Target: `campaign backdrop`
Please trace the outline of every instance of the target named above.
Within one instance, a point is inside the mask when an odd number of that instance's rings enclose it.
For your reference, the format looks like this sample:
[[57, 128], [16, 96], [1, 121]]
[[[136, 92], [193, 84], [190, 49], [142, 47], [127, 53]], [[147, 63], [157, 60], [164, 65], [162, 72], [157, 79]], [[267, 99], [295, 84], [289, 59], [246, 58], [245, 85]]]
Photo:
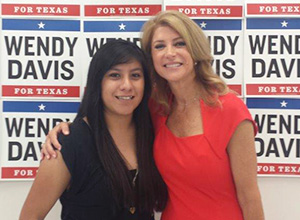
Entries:
[[244, 100], [257, 124], [258, 132], [255, 141], [258, 164], [258, 174], [265, 176], [300, 177], [300, 121], [299, 117], [300, 101], [300, 0], [192, 0], [153, 0], [149, 1], [133, 0], [128, 1], [112, 0], [97, 1], [93, 0], [68, 0], [64, 1], [54, 0], [46, 3], [40, 0], [20, 0], [16, 1], [0, 0], [1, 14], [0, 53], [0, 96], [0, 125], [1, 129], [0, 142], [0, 180], [26, 180], [34, 178], [39, 164], [40, 149], [46, 135], [51, 128], [61, 121], [72, 121], [76, 115], [85, 87], [89, 63], [96, 50], [110, 40], [120, 38], [131, 41], [140, 46], [141, 28], [148, 19], [163, 10], [177, 10], [187, 15], [196, 22], [208, 37], [214, 58], [212, 65], [216, 73]]
[[284, 97], [286, 98], [247, 98], [247, 105], [257, 124], [258, 131], [255, 139], [258, 162], [258, 172], [263, 175], [279, 175], [283, 176], [288, 175], [299, 175], [300, 169], [299, 158], [300, 160], [300, 110], [299, 99], [294, 99]]
[[0, 156], [1, 166], [1, 179], [22, 179], [33, 178], [36, 173], [40, 158], [40, 152], [41, 146], [44, 141], [45, 137], [50, 129], [60, 122], [65, 121], [72, 121], [78, 109], [80, 103], [72, 101], [54, 101], [36, 100], [32, 101], [10, 100], [3, 100], [2, 103], [1, 132], [1, 152]]
[[[300, 27], [300, 16], [291, 17], [287, 17], [287, 13], [284, 9], [288, 6], [281, 6], [284, 4], [272, 4], [274, 14], [267, 11], [268, 6], [257, 4], [252, 4], [248, 7], [246, 20], [244, 60], [245, 74], [246, 94], [248, 97], [263, 96], [273, 97], [280, 96], [299, 97], [300, 93], [300, 37], [299, 33]], [[260, 10], [263, 16], [259, 17], [252, 16], [257, 13], [255, 9]], [[299, 3], [297, 4], [292, 4], [299, 8]], [[293, 10], [290, 14], [294, 14]]]
[[299, 33], [300, 27], [300, 1], [277, 1], [256, 1], [246, 1], [245, 8], [244, 55], [244, 82], [246, 93], [248, 107], [258, 125], [258, 133], [255, 140], [258, 163], [258, 173], [265, 176], [273, 175], [276, 176], [300, 176], [300, 139], [299, 125], [300, 93], [300, 37]]

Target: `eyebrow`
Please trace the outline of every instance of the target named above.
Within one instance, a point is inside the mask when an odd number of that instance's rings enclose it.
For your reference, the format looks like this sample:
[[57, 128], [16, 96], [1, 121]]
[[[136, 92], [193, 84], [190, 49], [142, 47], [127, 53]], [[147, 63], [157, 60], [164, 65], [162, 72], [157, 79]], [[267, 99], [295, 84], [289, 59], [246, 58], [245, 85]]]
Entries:
[[[135, 71], [140, 70], [138, 71], [143, 71], [143, 69], [139, 67], [129, 70], [131, 71]], [[108, 71], [114, 70], [118, 71], [122, 71], [122, 68], [118, 68], [114, 67], [112, 68]]]
[[143, 69], [139, 67], [137, 68], [135, 68], [130, 71], [135, 71], [140, 70], [138, 71], [143, 71]]
[[[184, 40], [183, 37], [178, 37], [176, 38], [175, 38], [171, 41], [175, 41], [180, 39]], [[152, 43], [160, 43], [165, 41], [163, 40], [157, 40]]]

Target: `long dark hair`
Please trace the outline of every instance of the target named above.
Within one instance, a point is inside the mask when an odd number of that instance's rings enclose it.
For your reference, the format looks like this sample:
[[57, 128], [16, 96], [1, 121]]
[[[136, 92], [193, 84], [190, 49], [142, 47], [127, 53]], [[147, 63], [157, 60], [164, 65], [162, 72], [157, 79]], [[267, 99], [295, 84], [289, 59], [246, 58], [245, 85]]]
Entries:
[[[94, 140], [96, 145], [100, 160], [106, 172], [110, 178], [114, 197], [120, 206], [129, 207], [135, 200], [140, 210], [153, 211], [153, 209], [160, 211], [164, 208], [167, 200], [167, 194], [166, 187], [155, 165], [153, 157], [153, 129], [148, 108], [148, 100], [151, 94], [151, 85], [144, 53], [139, 47], [132, 43], [121, 39], [110, 41], [104, 45], [96, 52], [91, 61], [88, 73], [88, 77], [85, 92], [76, 118], [81, 118], [86, 117], [93, 133]], [[127, 63], [134, 60], [138, 61], [142, 66], [145, 80], [144, 95], [141, 102], [134, 111], [133, 115], [133, 119], [136, 129], [136, 144], [139, 174], [137, 182], [138, 190], [137, 197], [134, 197], [133, 189], [131, 183], [128, 170], [126, 165], [116, 146], [114, 141], [107, 127], [104, 115], [104, 106], [102, 98], [102, 93], [101, 82], [106, 72], [116, 65]]]

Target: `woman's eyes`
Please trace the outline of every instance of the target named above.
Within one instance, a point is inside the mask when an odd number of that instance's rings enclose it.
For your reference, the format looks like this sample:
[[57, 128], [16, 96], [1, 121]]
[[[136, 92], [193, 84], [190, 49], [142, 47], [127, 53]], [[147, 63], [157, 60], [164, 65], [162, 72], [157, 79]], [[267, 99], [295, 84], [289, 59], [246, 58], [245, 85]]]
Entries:
[[133, 79], [138, 79], [142, 77], [142, 73], [132, 73], [132, 75], [131, 75]]
[[[179, 42], [175, 42], [173, 45], [173, 46], [178, 47], [185, 47], [186, 45], [187, 44], [183, 41], [178, 41]], [[158, 44], [153, 47], [158, 50], [160, 49], [164, 49], [162, 48], [166, 47], [165, 44]]]
[[[121, 74], [117, 73], [110, 73], [109, 72], [108, 77], [114, 79], [118, 79], [122, 77]], [[144, 75], [141, 73], [133, 73], [130, 75], [132, 79], [138, 79], [142, 77]]]
[[164, 46], [164, 44], [158, 44], [153, 47], [156, 49], [162, 49]]
[[175, 45], [176, 46], [182, 47], [187, 45], [186, 44], [184, 41], [179, 41], [181, 42], [176, 42]]
[[110, 73], [107, 75], [111, 78], [120, 78], [120, 74], [118, 73]]

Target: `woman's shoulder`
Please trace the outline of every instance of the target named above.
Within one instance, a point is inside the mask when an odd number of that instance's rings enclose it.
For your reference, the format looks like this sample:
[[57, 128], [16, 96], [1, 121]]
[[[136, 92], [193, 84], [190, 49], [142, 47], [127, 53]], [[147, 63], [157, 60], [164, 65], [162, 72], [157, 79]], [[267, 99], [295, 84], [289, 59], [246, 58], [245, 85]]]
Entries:
[[88, 124], [85, 119], [81, 118], [78, 118], [74, 120], [70, 125], [70, 132], [76, 133], [80, 132], [79, 133], [85, 132], [83, 133], [90, 133], [90, 129]]
[[215, 121], [216, 126], [217, 125], [219, 121], [220, 122], [227, 124], [231, 124], [237, 121], [247, 118], [251, 118], [250, 112], [249, 111], [243, 100], [234, 93], [231, 92], [224, 95], [219, 96], [219, 105], [205, 108], [206, 117], [209, 118], [209, 121]]
[[248, 109], [241, 98], [239, 98], [236, 94], [232, 93], [228, 93], [219, 97], [220, 102], [220, 106], [216, 108], [211, 107], [206, 116], [206, 120], [204, 121], [205, 129], [205, 134], [212, 146], [219, 146], [215, 149], [221, 149], [221, 151], [215, 151], [218, 152], [224, 152], [229, 141], [235, 131], [237, 127], [242, 121], [246, 120], [250, 120], [253, 124], [255, 129], [255, 124], [250, 113]]
[[220, 103], [220, 107], [224, 113], [229, 112], [234, 112], [242, 110], [246, 110], [247, 108], [242, 98], [238, 97], [235, 93], [231, 92], [228, 93], [219, 97]]
[[77, 118], [79, 119], [75, 119], [72, 123], [69, 124], [69, 131], [70, 131], [68, 135], [65, 135], [61, 133], [58, 134], [58, 138], [63, 139], [61, 140], [66, 140], [75, 139], [83, 137], [87, 134], [90, 134], [90, 130], [88, 124], [81, 118]]
[[238, 97], [235, 93], [229, 93], [219, 98], [221, 99], [222, 107], [222, 117], [226, 120], [228, 124], [232, 124], [236, 127], [240, 122], [244, 120], [251, 120], [255, 128], [255, 123], [249, 110], [244, 102], [242, 98]]
[[227, 94], [219, 96], [219, 100], [220, 100], [222, 105], [226, 105], [228, 106], [236, 104], [243, 103], [242, 99], [238, 97], [235, 93], [231, 92], [228, 92]]
[[83, 152], [87, 147], [88, 146], [93, 144], [93, 140], [91, 132], [89, 127], [86, 122], [82, 119], [76, 119], [70, 124], [69, 129], [69, 134], [67, 135], [62, 134], [62, 133], [58, 134], [58, 141], [61, 143], [62, 147], [62, 152], [85, 153]]
[[[58, 140], [62, 147], [60, 151], [61, 152], [65, 162], [70, 171], [70, 172], [73, 177], [75, 170], [82, 172], [79, 170], [85, 170], [94, 159], [97, 154], [96, 150], [94, 146], [94, 142], [89, 127], [83, 119], [77, 119], [69, 125], [69, 135], [65, 135], [61, 134], [58, 135]], [[77, 166], [74, 165], [77, 164]]]

